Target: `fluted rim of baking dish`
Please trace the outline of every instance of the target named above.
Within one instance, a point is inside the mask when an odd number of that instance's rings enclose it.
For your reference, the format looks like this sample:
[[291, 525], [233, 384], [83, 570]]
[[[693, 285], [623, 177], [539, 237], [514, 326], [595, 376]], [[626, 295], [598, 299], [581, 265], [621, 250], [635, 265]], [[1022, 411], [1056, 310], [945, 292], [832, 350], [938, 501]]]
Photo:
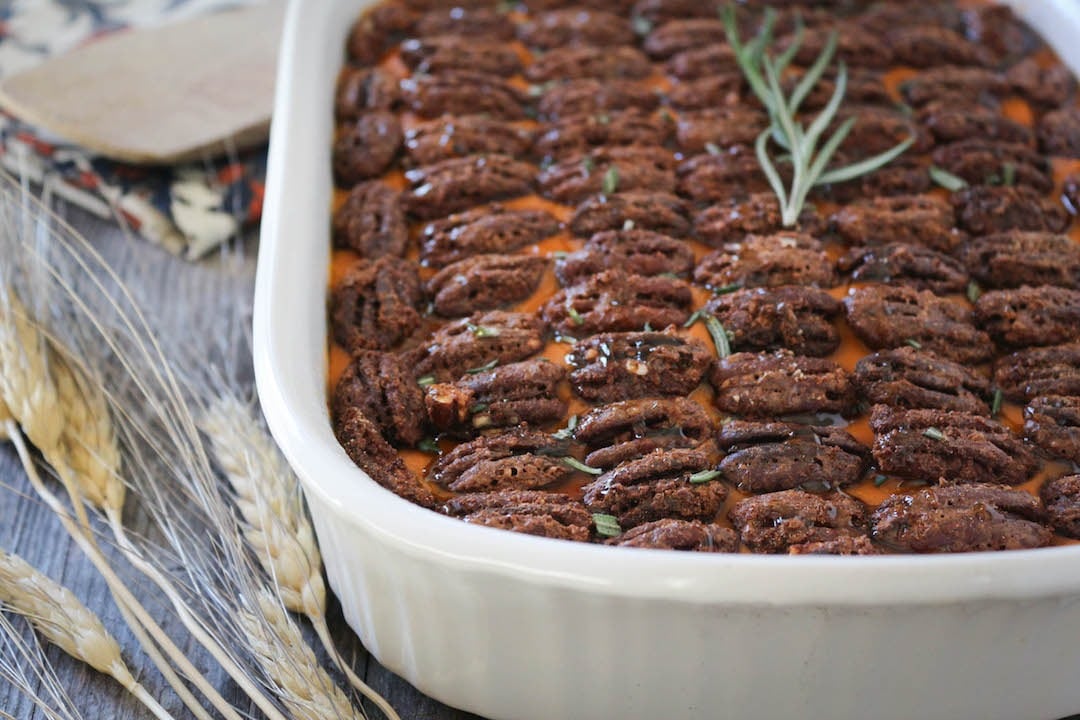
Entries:
[[[329, 262], [328, 228], [331, 186], [328, 151], [332, 129], [330, 79], [342, 58], [328, 54], [327, 41], [341, 48], [350, 22], [367, 0], [351, 0], [332, 9], [300, 0], [291, 0], [287, 14], [277, 81], [254, 307], [254, 358], [258, 391], [271, 431], [318, 507], [399, 551], [435, 561], [454, 570], [614, 597], [667, 600], [678, 603], [799, 606], [812, 605], [913, 605], [994, 599], [1066, 596], [1080, 592], [1080, 545], [1017, 551], [940, 555], [903, 555], [832, 557], [703, 554], [610, 547], [541, 538], [471, 525], [418, 507], [376, 484], [347, 457], [332, 433], [325, 403], [325, 295]], [[1068, 42], [1080, 33], [1080, 8], [1066, 0], [1012, 0], [1011, 4], [1033, 24], [1074, 69], [1080, 69], [1080, 46]], [[325, 552], [347, 552], [346, 548], [325, 548]]]

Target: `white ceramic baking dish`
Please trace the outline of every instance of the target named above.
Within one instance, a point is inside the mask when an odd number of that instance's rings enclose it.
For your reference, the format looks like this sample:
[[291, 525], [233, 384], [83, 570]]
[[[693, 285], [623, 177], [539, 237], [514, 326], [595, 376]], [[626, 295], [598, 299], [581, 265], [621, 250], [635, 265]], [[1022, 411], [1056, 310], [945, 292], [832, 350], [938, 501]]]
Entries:
[[[754, 718], [1045, 720], [1080, 712], [1080, 547], [938, 557], [904, 556], [866, 558], [725, 556], [609, 548], [543, 539], [469, 525], [420, 509], [376, 485], [347, 458], [332, 434], [325, 403], [325, 306], [329, 245], [331, 111], [333, 87], [348, 27], [368, 0], [293, 0], [288, 12], [274, 116], [255, 305], [255, 357], [259, 392], [274, 435], [303, 480], [331, 582], [350, 624], [379, 661], [430, 695], [454, 706], [500, 720]], [[1080, 5], [1076, 0], [1016, 0], [1015, 5], [1079, 69]]]

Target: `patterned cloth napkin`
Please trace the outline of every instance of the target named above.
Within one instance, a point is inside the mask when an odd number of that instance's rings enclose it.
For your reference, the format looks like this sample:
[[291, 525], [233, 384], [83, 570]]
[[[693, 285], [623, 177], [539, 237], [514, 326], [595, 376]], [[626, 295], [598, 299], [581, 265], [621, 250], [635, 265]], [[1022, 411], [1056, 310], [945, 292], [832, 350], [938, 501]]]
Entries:
[[[259, 221], [265, 173], [265, 146], [211, 162], [174, 166], [137, 166], [110, 161], [30, 126], [9, 115], [0, 113], [0, 165], [16, 175], [46, 186], [51, 193], [104, 218], [121, 218], [138, 234], [173, 253], [194, 260], [236, 234], [245, 225]], [[249, 0], [0, 0], [0, 77], [13, 74], [108, 33], [180, 20], [202, 13], [248, 4]]]

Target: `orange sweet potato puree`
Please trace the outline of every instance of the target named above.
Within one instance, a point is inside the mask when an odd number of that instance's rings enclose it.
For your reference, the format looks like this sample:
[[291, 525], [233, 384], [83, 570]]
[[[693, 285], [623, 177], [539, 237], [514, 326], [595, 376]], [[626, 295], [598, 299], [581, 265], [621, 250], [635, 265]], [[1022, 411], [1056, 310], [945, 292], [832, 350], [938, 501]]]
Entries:
[[[896, 492], [909, 492], [917, 486], [895, 477], [877, 478], [872, 473], [863, 482], [845, 490], [872, 507]], [[842, 337], [841, 345], [830, 358], [846, 369], [853, 370], [856, 362], [872, 351], [853, 333], [842, 315], [835, 323]], [[584, 241], [564, 231], [516, 252], [551, 257], [580, 249]], [[545, 210], [564, 223], [569, 221], [574, 209], [535, 195], [500, 202], [507, 208]], [[508, 310], [535, 313], [560, 287], [550, 267], [531, 296]], [[350, 360], [348, 353], [330, 338], [328, 344], [327, 392], [329, 397]], [[1009, 118], [1030, 128], [1035, 124], [1035, 112], [1023, 98], [1009, 97], [1002, 102], [1001, 111]], [[1071, 465], [1060, 462], [1046, 462], [1035, 477], [1018, 487], [1036, 495], [1044, 480], [1071, 473]], [[349, 250], [333, 249], [329, 275], [329, 287], [335, 286], [359, 257]], [[901, 100], [900, 85], [920, 72], [910, 67], [895, 67], [885, 73], [883, 80], [890, 95], [897, 101]], [[411, 449], [399, 451], [407, 466], [423, 479], [434, 458], [433, 454]], [[1080, 160], [1053, 158], [1056, 194], [1069, 174], [1080, 172]], [[871, 445], [875, 439], [864, 414], [850, 420], [845, 429], [864, 444]], [[592, 406], [573, 393], [568, 384], [564, 382], [557, 392], [569, 405], [568, 415], [586, 413]], [[712, 389], [704, 383], [690, 395], [720, 423], [725, 419], [712, 403]], [[1005, 402], [998, 418], [1015, 432], [1023, 426], [1022, 407]], [[571, 345], [551, 339], [541, 353], [543, 357], [561, 364]], [[408, 69], [393, 50], [380, 65], [398, 77], [407, 77]], [[696, 338], [712, 348], [712, 341], [703, 323], [695, 323], [691, 328], [677, 330], [682, 335]], [[556, 490], [580, 497], [582, 485], [593, 478], [578, 472], [579, 476]], [[720, 522], [727, 523], [727, 509], [748, 495], [730, 487], [729, 497], [720, 515]], [[405, 189], [408, 184], [400, 170], [394, 170], [381, 179], [394, 188]], [[413, 223], [408, 257], [414, 260], [418, 258], [417, 237], [424, 223]], [[713, 295], [709, 290], [693, 286], [695, 308], [701, 308]], [[670, 89], [670, 81], [658, 71], [648, 81], [659, 91]], [[424, 120], [406, 111], [400, 115], [405, 132]], [[1053, 51], [1043, 50], [1036, 56], [1041, 65], [1047, 66], [1059, 62]], [[688, 240], [698, 260], [715, 249], [695, 241]], [[530, 51], [516, 40], [512, 45], [525, 64], [531, 61]], [[858, 283], [852, 283], [828, 290], [835, 297], [842, 298]], [[847, 248], [832, 242], [825, 248], [835, 260]], [[336, 190], [331, 209], [336, 210], [346, 198], [346, 191]], [[826, 202], [818, 202], [817, 209], [826, 218], [836, 207]], [[511, 80], [519, 89], [527, 89], [529, 83], [520, 75]], [[1080, 224], [1074, 223], [1070, 231], [1071, 237], [1080, 243]], [[439, 440], [440, 449], [445, 452], [455, 445], [452, 440]], [[427, 482], [439, 497], [449, 497], [451, 493]], [[983, 4], [986, 0], [961, 0], [960, 5], [970, 6]], [[421, 268], [421, 277], [425, 280], [435, 273], [432, 269]], [[534, 129], [538, 123], [526, 120], [516, 124]], [[1079, 542], [1056, 536], [1056, 544]], [[949, 197], [944, 189], [935, 189], [934, 193]]]

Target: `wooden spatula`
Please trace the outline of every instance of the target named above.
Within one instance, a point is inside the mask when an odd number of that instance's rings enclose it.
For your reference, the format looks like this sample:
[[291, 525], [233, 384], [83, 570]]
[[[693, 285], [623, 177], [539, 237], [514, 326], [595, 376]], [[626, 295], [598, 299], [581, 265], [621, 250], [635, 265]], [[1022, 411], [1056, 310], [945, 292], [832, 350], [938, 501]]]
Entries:
[[156, 28], [120, 31], [0, 81], [0, 107], [29, 123], [104, 156], [131, 163], [171, 163], [194, 160], [263, 142], [267, 137], [272, 106], [278, 44], [285, 3], [271, 0], [263, 4], [215, 13]]

